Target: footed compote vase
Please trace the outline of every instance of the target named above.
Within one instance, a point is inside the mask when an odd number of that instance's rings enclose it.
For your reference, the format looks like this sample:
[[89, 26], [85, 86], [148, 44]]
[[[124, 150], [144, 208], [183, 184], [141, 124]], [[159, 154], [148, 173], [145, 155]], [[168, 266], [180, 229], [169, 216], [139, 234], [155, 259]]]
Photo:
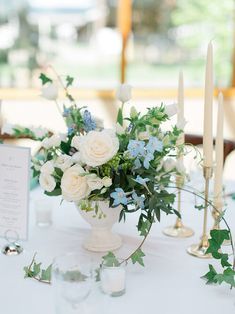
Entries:
[[90, 204], [94, 210], [82, 210], [80, 205], [76, 205], [81, 215], [84, 219], [91, 227], [91, 231], [87, 238], [85, 239], [83, 244], [84, 248], [90, 251], [98, 252], [102, 252], [111, 251], [119, 248], [122, 244], [122, 240], [120, 236], [112, 231], [112, 228], [115, 223], [118, 222], [122, 206], [120, 206], [113, 208], [109, 208], [109, 200], [101, 200], [97, 201], [92, 201]]

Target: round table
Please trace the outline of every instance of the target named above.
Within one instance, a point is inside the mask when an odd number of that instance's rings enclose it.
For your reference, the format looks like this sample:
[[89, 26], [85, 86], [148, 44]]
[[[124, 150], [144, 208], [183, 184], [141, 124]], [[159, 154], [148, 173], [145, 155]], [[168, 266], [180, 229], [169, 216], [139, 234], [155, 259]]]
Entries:
[[[92, 291], [86, 302], [86, 313], [112, 314], [121, 313], [127, 314], [132, 313], [139, 314], [148, 313], [171, 314], [225, 313], [230, 314], [235, 313], [235, 292], [225, 285], [219, 286], [208, 286], [200, 277], [208, 271], [208, 263], [219, 265], [215, 260], [203, 260], [190, 256], [185, 252], [188, 246], [199, 241], [202, 230], [202, 213], [194, 208], [195, 197], [183, 192], [182, 203], [182, 214], [184, 223], [195, 230], [195, 237], [183, 239], [170, 238], [163, 235], [162, 231], [165, 226], [173, 224], [175, 220], [175, 216], [166, 217], [163, 213], [161, 222], [154, 225], [143, 249], [146, 255], [144, 259], [145, 267], [129, 264], [127, 274], [127, 285], [126, 292], [123, 296], [115, 298], [104, 295], [100, 290], [99, 284], [94, 284]], [[10, 256], [0, 255], [0, 289], [1, 307], [0, 314], [55, 314], [53, 292], [53, 287], [30, 279], [24, 279], [23, 267], [29, 264], [34, 253], [37, 252], [37, 261], [42, 262], [45, 267], [52, 262], [54, 257], [68, 252], [84, 252], [82, 245], [83, 240], [89, 231], [89, 227], [79, 214], [72, 203], [63, 202], [60, 207], [60, 199], [56, 197], [51, 198], [54, 205], [52, 226], [48, 228], [40, 228], [35, 225], [34, 200], [43, 197], [41, 189], [37, 188], [30, 193], [29, 240], [21, 244], [24, 246], [24, 253], [18, 256]], [[114, 226], [114, 230], [123, 237], [123, 246], [115, 254], [120, 257], [125, 257], [137, 247], [141, 240], [137, 233], [136, 226], [138, 216], [130, 213], [125, 223], [122, 222]], [[235, 201], [227, 198], [228, 208], [227, 217], [231, 226], [235, 231]], [[105, 254], [88, 253], [98, 261]], [[229, 182], [227, 186], [227, 193], [234, 187], [234, 182]], [[209, 213], [209, 226], [212, 226], [212, 219]], [[5, 245], [5, 240], [1, 238], [1, 246]]]

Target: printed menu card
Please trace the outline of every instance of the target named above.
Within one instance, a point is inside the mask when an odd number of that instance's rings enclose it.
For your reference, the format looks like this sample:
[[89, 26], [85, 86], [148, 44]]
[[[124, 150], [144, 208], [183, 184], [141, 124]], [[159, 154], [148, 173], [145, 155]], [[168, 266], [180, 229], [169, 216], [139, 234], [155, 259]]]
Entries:
[[17, 235], [15, 236], [22, 240], [26, 240], [28, 231], [28, 218], [29, 198], [30, 176], [30, 149], [28, 148], [19, 147], [0, 144], [0, 236], [5, 237], [7, 232]]

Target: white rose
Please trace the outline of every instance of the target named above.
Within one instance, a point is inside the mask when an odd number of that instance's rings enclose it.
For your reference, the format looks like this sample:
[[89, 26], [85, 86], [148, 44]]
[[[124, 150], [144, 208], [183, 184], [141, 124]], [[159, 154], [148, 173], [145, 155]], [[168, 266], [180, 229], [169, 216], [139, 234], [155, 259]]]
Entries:
[[52, 135], [51, 137], [43, 139], [42, 143], [42, 147], [46, 148], [44, 149], [49, 149], [53, 147], [57, 147], [60, 146], [61, 142], [61, 140], [59, 136], [57, 135]]
[[41, 172], [42, 173], [50, 175], [54, 172], [54, 165], [52, 161], [48, 161], [42, 165], [40, 170]]
[[55, 167], [60, 168], [63, 172], [67, 169], [73, 164], [72, 157], [68, 155], [65, 154], [58, 156], [55, 162]]
[[13, 135], [14, 133], [14, 131], [15, 125], [8, 123], [4, 123], [6, 124], [3, 124], [1, 131], [2, 135], [3, 134]]
[[168, 158], [164, 161], [163, 166], [165, 171], [168, 172], [172, 171], [176, 166], [176, 162], [175, 160], [171, 158]]
[[115, 134], [115, 133], [109, 130], [104, 130], [100, 132], [96, 131], [90, 131], [87, 135], [80, 138], [79, 145], [79, 150], [81, 154], [81, 158], [83, 162], [90, 166], [94, 167], [102, 165], [113, 158], [113, 157], [118, 151], [119, 147], [119, 143], [118, 139]]
[[149, 132], [145, 131], [146, 132], [140, 132], [138, 135], [138, 139], [141, 140], [149, 140], [150, 136]]
[[72, 161], [73, 163], [82, 164], [81, 157], [81, 156], [80, 152], [76, 152], [76, 153], [72, 155]]
[[99, 178], [96, 174], [92, 174], [87, 176], [87, 182], [91, 190], [96, 190], [96, 189], [100, 190], [103, 186], [103, 182], [101, 178]]
[[70, 201], [78, 202], [83, 199], [89, 196], [91, 190], [88, 184], [87, 179], [86, 173], [83, 168], [79, 165], [75, 165], [65, 171], [62, 177], [61, 181], [61, 185], [62, 195], [65, 200]]
[[110, 187], [112, 184], [112, 179], [108, 177], [104, 177], [102, 180], [103, 185], [106, 187]]
[[52, 192], [55, 188], [56, 186], [56, 182], [54, 178], [54, 177], [49, 174], [45, 173], [41, 173], [39, 177], [39, 181], [40, 185], [44, 190], [48, 192]]
[[42, 87], [41, 92], [42, 92], [41, 96], [49, 100], [56, 100], [58, 96], [58, 88], [57, 84], [53, 83], [48, 83]]
[[79, 146], [81, 137], [79, 136], [75, 136], [72, 138], [71, 145], [71, 146], [77, 149], [78, 150], [79, 150]]
[[165, 106], [165, 113], [169, 116], [167, 117], [171, 117], [173, 116], [177, 113], [178, 109], [176, 104], [173, 104]]
[[116, 125], [116, 133], [119, 135], [121, 135], [125, 133], [125, 128], [123, 127], [118, 123]]
[[56, 147], [60, 146], [61, 142], [60, 136], [59, 136], [55, 134], [56, 135], [52, 135], [49, 139], [52, 147]]
[[121, 101], [123, 103], [124, 103], [130, 100], [131, 98], [131, 86], [128, 84], [121, 84], [118, 88], [116, 94], [117, 99]]

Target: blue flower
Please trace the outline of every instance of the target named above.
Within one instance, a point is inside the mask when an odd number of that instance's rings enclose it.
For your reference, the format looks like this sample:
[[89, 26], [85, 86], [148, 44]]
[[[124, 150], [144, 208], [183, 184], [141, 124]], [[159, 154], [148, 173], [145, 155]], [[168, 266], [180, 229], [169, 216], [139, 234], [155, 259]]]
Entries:
[[145, 142], [143, 141], [134, 140], [130, 140], [127, 148], [129, 152], [131, 157], [136, 157], [140, 154], [141, 156], [144, 152]]
[[139, 196], [134, 192], [133, 191], [132, 197], [134, 201], [137, 206], [138, 207], [142, 209], [144, 209], [145, 205], [144, 207], [144, 197], [140, 196]]
[[142, 185], [146, 186], [146, 182], [150, 181], [150, 179], [148, 178], [142, 178], [142, 177], [138, 175], [135, 180], [134, 178], [133, 180]]
[[72, 127], [68, 127], [68, 135], [72, 135], [74, 131], [74, 128]]
[[88, 110], [85, 110], [83, 114], [84, 129], [87, 133], [88, 132], [92, 130], [95, 130], [96, 128], [96, 124], [95, 120], [92, 119], [91, 114]]
[[63, 117], [68, 117], [71, 111], [70, 108], [65, 108], [64, 106]]
[[141, 168], [141, 163], [139, 159], [137, 159], [139, 158], [135, 159], [134, 164], [134, 168], [137, 169]]
[[143, 157], [144, 157], [144, 161], [143, 164], [146, 169], [149, 169], [150, 163], [150, 161], [154, 159], [154, 156], [151, 152], [145, 151]]
[[163, 150], [163, 142], [161, 141], [156, 137], [150, 137], [148, 144], [146, 146], [147, 151], [153, 153], [156, 151], [158, 152], [162, 152]]
[[114, 206], [121, 205], [119, 204], [127, 205], [127, 200], [128, 202], [125, 192], [120, 188], [116, 188], [114, 193], [113, 191], [110, 195], [114, 200], [113, 205]]

